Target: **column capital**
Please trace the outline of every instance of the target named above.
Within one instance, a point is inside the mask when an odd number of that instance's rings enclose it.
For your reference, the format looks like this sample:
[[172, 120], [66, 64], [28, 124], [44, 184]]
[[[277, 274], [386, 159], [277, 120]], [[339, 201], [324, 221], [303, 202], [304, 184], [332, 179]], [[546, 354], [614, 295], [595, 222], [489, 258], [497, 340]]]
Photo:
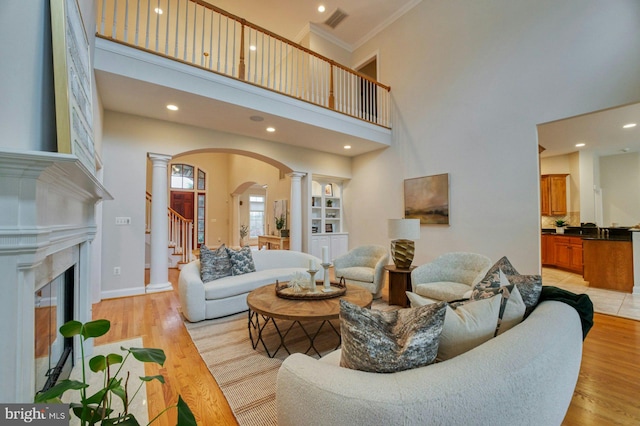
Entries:
[[293, 179], [299, 179], [307, 175], [307, 173], [306, 172], [302, 172], [292, 171], [292, 172], [285, 174], [288, 176], [292, 178]]
[[155, 153], [148, 153], [148, 158], [154, 163], [158, 162], [162, 162], [166, 164], [172, 159], [172, 156], [170, 155]]

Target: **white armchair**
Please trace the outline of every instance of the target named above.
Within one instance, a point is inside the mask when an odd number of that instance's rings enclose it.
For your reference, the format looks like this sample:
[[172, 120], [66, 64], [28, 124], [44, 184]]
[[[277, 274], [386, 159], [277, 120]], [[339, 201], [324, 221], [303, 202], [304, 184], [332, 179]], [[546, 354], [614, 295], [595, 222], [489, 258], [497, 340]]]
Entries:
[[372, 293], [374, 298], [380, 298], [384, 277], [384, 266], [387, 264], [389, 256], [387, 248], [375, 245], [368, 245], [355, 248], [344, 254], [335, 258], [333, 262], [335, 270], [335, 275], [337, 279], [344, 277], [347, 284], [355, 284], [363, 287]]
[[492, 265], [491, 260], [487, 257], [479, 254], [463, 252], [445, 253], [429, 263], [420, 266], [412, 271], [411, 277], [413, 292], [419, 295], [430, 299], [441, 300], [450, 302], [462, 298], [478, 282], [483, 279], [485, 275]]

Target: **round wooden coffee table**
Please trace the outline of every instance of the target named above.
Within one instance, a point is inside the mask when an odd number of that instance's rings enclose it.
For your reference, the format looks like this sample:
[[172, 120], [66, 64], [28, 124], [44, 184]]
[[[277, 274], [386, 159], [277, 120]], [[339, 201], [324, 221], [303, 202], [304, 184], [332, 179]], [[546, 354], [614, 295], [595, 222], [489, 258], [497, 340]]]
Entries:
[[[285, 340], [290, 331], [296, 326], [300, 327], [310, 342], [305, 354], [313, 350], [320, 357], [320, 353], [314, 344], [316, 338], [325, 327], [330, 327], [338, 337], [338, 344], [335, 349], [340, 346], [340, 333], [330, 321], [339, 319], [340, 305], [338, 300], [343, 299], [362, 307], [370, 307], [372, 302], [372, 294], [365, 289], [356, 285], [349, 285], [345, 294], [339, 297], [319, 300], [296, 300], [280, 298], [276, 295], [274, 283], [251, 291], [247, 297], [248, 313], [248, 328], [253, 350], [261, 343], [269, 357], [274, 357], [281, 348], [290, 353]], [[263, 334], [268, 324], [272, 324], [279, 338], [275, 350], [270, 351], [264, 338]], [[320, 327], [311, 333], [308, 322], [321, 321]], [[279, 326], [275, 319], [292, 321], [284, 328]]]

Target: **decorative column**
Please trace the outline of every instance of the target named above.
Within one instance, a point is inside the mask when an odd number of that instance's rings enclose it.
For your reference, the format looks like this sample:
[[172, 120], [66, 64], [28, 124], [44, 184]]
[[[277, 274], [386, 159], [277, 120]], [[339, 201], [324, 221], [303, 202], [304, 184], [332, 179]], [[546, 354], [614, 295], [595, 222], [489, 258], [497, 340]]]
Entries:
[[168, 176], [167, 169], [168, 163], [172, 157], [168, 155], [161, 154], [149, 153], [148, 156], [152, 163], [152, 185], [151, 228], [150, 267], [150, 284], [146, 286], [145, 292], [149, 293], [172, 290], [172, 286], [168, 279], [168, 206]]
[[301, 178], [307, 175], [306, 173], [300, 172], [292, 172], [286, 175], [291, 178], [291, 184], [290, 221], [289, 225], [290, 233], [290, 250], [298, 251], [302, 251], [302, 207], [301, 184]]
[[240, 245], [239, 231], [240, 227], [239, 212], [239, 200], [240, 194], [232, 193], [231, 195], [232, 199], [231, 208], [231, 222], [232, 236], [230, 239], [230, 244], [233, 246]]

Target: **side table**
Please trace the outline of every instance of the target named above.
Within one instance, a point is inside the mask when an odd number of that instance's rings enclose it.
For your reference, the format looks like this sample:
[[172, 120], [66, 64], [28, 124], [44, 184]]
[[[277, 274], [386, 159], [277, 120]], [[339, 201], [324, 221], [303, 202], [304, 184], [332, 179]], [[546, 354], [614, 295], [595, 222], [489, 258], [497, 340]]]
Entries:
[[417, 267], [412, 266], [408, 269], [400, 269], [393, 265], [388, 265], [383, 268], [389, 272], [389, 304], [398, 305], [402, 307], [409, 307], [409, 301], [406, 295], [405, 291], [412, 291], [411, 275], [411, 271]]

